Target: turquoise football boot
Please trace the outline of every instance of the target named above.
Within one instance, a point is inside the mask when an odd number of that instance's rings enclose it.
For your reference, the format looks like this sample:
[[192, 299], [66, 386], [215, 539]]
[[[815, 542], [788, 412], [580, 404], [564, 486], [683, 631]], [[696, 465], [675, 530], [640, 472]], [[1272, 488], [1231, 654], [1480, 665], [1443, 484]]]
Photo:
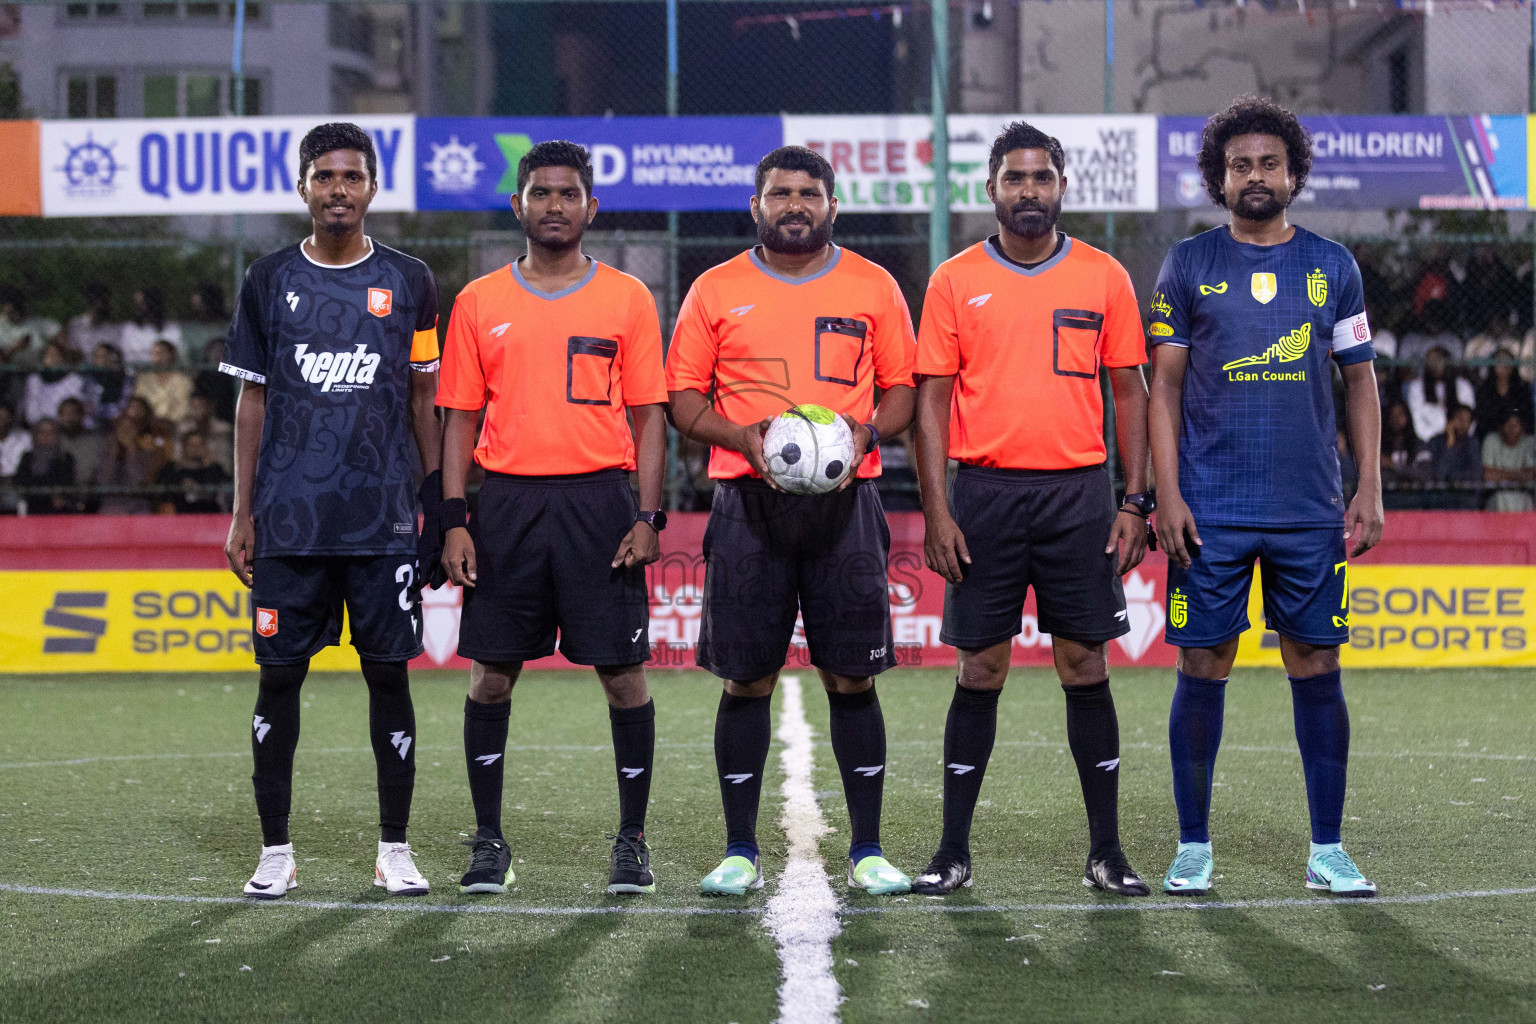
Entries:
[[862, 889], [873, 895], [881, 895], [907, 893], [911, 890], [911, 879], [892, 865], [883, 856], [875, 855], [861, 858], [856, 865], [850, 857], [847, 879], [848, 886], [853, 889]]
[[1174, 861], [1168, 870], [1163, 883], [1164, 891], [1171, 894], [1201, 896], [1210, 890], [1213, 870], [1212, 846], [1209, 842], [1199, 843], [1181, 843], [1178, 846]]
[[1306, 886], [1310, 889], [1328, 891], [1336, 895], [1352, 897], [1368, 897], [1376, 895], [1377, 889], [1375, 884], [1364, 877], [1352, 859], [1343, 849], [1341, 844], [1320, 844], [1312, 843], [1306, 870]]
[[762, 888], [765, 882], [758, 861], [739, 856], [728, 856], [701, 881], [701, 889], [707, 895], [743, 895], [748, 891]]

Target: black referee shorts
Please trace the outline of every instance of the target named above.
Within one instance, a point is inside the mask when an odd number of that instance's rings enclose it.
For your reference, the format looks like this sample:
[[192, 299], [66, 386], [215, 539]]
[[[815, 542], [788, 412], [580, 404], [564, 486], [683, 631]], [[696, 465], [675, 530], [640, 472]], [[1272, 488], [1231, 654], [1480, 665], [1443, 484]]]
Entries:
[[636, 506], [625, 470], [613, 469], [584, 474], [536, 477], [488, 473], [470, 529], [475, 544], [477, 586], [464, 589], [458, 652], [462, 657], [488, 663], [521, 662], [554, 654], [558, 632], [560, 652], [571, 662], [582, 665], [624, 666], [649, 660], [648, 611], [644, 568], [612, 568], [610, 562], [635, 521]]
[[783, 667], [798, 613], [802, 616], [811, 665], [829, 672], [855, 678], [875, 675], [895, 665], [887, 583], [890, 530], [873, 480], [858, 480], [844, 490], [823, 495], [795, 495], [778, 492], [754, 477], [718, 483], [703, 543], [706, 571], [705, 594], [695, 662], [723, 679], [745, 681], [766, 677]]
[[1104, 552], [1116, 513], [1110, 479], [1103, 465], [1059, 471], [1005, 470], [962, 464], [948, 493], [952, 514], [964, 537], [972, 560], [960, 584], [947, 584], [941, 641], [971, 651], [1008, 641], [1021, 632], [1022, 610], [1029, 587], [1034, 586], [1040, 631], [1087, 645], [1099, 644], [1129, 633], [1122, 583], [1116, 569], [1116, 554]]

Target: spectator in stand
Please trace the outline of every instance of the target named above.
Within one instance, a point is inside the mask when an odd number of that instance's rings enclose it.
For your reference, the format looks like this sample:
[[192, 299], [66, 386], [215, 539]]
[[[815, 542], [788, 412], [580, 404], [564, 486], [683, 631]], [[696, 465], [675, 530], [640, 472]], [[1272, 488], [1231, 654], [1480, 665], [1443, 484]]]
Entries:
[[1454, 489], [1444, 493], [1438, 507], [1468, 510], [1475, 510], [1482, 504], [1478, 487], [1454, 485], [1480, 485], [1484, 478], [1481, 445], [1472, 437], [1473, 423], [1473, 411], [1465, 405], [1455, 404], [1450, 411], [1445, 432], [1431, 439], [1428, 445], [1430, 455], [1432, 479], [1438, 482], [1453, 485]]
[[231, 481], [230, 474], [210, 459], [207, 437], [194, 431], [183, 438], [181, 455], [175, 462], [165, 465], [158, 474], [157, 481], [161, 486], [181, 488], [180, 492], [173, 495], [162, 494], [158, 497], [159, 511], [179, 513], [216, 513], [223, 511], [221, 494], [210, 489]]
[[154, 419], [147, 402], [141, 397], [135, 396], [130, 399], [124, 412], [115, 422], [107, 452], [98, 468], [96, 483], [108, 488], [135, 489], [104, 495], [101, 511], [112, 513], [144, 513], [153, 509], [148, 490], [156, 481], [160, 470], [168, 460], [172, 445], [170, 424]]
[[154, 358], [153, 348], [161, 341], [169, 343], [177, 355], [181, 351], [182, 336], [179, 324], [167, 321], [163, 295], [158, 288], [145, 288], [133, 293], [134, 316], [132, 320], [121, 327], [120, 346], [124, 359], [129, 365], [138, 366], [152, 362]]
[[1516, 371], [1514, 354], [1505, 348], [1494, 354], [1494, 365], [1489, 368], [1487, 376], [1477, 393], [1477, 416], [1479, 433], [1485, 437], [1497, 432], [1510, 414], [1519, 416], [1528, 435], [1536, 431], [1536, 426], [1533, 422], [1533, 397], [1531, 385], [1520, 378]]
[[0, 364], [29, 365], [41, 355], [45, 345], [60, 335], [61, 329], [57, 321], [42, 317], [29, 317], [26, 295], [17, 288], [0, 289]]
[[231, 474], [233, 469], [233, 427], [229, 422], [218, 419], [214, 414], [213, 404], [208, 398], [194, 394], [188, 403], [188, 414], [178, 424], [179, 450], [184, 450], [186, 440], [190, 435], [197, 434], [203, 438], [210, 460]]
[[94, 352], [97, 346], [104, 343], [118, 346], [121, 333], [121, 325], [114, 323], [110, 320], [111, 294], [106, 284], [98, 280], [86, 284], [84, 291], [86, 311], [69, 320], [66, 331], [67, 346], [72, 360], [82, 359], [86, 353]]
[[60, 403], [69, 398], [83, 400], [93, 396], [95, 386], [87, 377], [69, 368], [65, 349], [61, 341], [50, 341], [43, 351], [41, 368], [27, 375], [22, 406], [22, 417], [29, 424], [34, 424], [45, 418], [56, 419]]
[[87, 482], [95, 479], [96, 472], [104, 453], [107, 439], [103, 434], [88, 429], [86, 425], [86, 407], [80, 399], [68, 398], [59, 404], [58, 413], [59, 447], [72, 457], [77, 482]]
[[1468, 340], [1463, 350], [1463, 361], [1474, 380], [1484, 378], [1484, 368], [1475, 366], [1476, 361], [1493, 359], [1499, 350], [1506, 349], [1512, 352], [1521, 346], [1512, 328], [1512, 318], [1507, 310], [1490, 315], [1480, 327], [1480, 332]]
[[182, 350], [190, 361], [196, 354], [205, 352], [207, 344], [215, 338], [225, 338], [230, 326], [230, 316], [225, 307], [223, 288], [213, 283], [205, 283], [188, 295], [190, 319], [181, 324]]
[[1461, 338], [1448, 330], [1440, 306], [1432, 307], [1420, 316], [1416, 317], [1413, 329], [1407, 331], [1398, 339], [1397, 359], [1402, 362], [1412, 364], [1422, 363], [1430, 350], [1436, 347], [1442, 348], [1450, 359], [1460, 360], [1464, 345]]
[[16, 510], [16, 497], [11, 484], [22, 457], [33, 446], [30, 434], [16, 423], [15, 410], [10, 404], [0, 403], [0, 511], [9, 513]]
[[[1523, 291], [1515, 273], [1500, 259], [1498, 247], [1481, 243], [1475, 247], [1464, 278], [1454, 290], [1460, 314], [1459, 321], [1469, 332], [1482, 330], [1493, 319], [1505, 325], [1511, 323], [1517, 301], [1529, 305], [1532, 293], [1527, 289]], [[1463, 358], [1482, 358], [1468, 355]]]
[[194, 377], [193, 395], [208, 398], [213, 404], [214, 417], [232, 423], [234, 418], [239, 386], [239, 379], [229, 374], [219, 372], [218, 367], [223, 361], [227, 341], [222, 335], [209, 340], [202, 349], [202, 366]]
[[1473, 407], [1476, 400], [1473, 384], [1448, 364], [1449, 353], [1443, 347], [1435, 346], [1425, 355], [1423, 372], [1404, 386], [1404, 398], [1410, 410], [1414, 430], [1420, 441], [1427, 442], [1445, 431], [1448, 408], [1457, 403]]
[[133, 393], [147, 400], [156, 418], [177, 422], [186, 417], [193, 388], [191, 378], [177, 368], [178, 349], [167, 340], [154, 341], [151, 351], [151, 368], [138, 376]]
[[1510, 414], [1501, 426], [1499, 431], [1486, 437], [1482, 446], [1482, 459], [1487, 483], [1523, 484], [1521, 489], [1500, 489], [1491, 497], [1488, 507], [1492, 511], [1515, 512], [1531, 511], [1536, 503], [1532, 499], [1531, 485], [1536, 479], [1536, 439], [1525, 433], [1524, 425], [1518, 415]]
[[90, 372], [95, 388], [90, 406], [88, 422], [94, 426], [111, 424], [124, 412], [133, 392], [133, 373], [125, 368], [120, 350], [112, 343], [102, 342], [93, 349]]
[[1415, 486], [1430, 477], [1430, 460], [1428, 452], [1413, 430], [1411, 414], [1406, 404], [1400, 402], [1392, 405], [1385, 414], [1381, 448], [1381, 461], [1385, 506], [1394, 509], [1419, 508], [1422, 503], [1421, 493]]
[[69, 513], [76, 510], [75, 501], [67, 491], [76, 483], [76, 468], [72, 456], [61, 447], [58, 426], [54, 419], [44, 418], [35, 424], [32, 431], [33, 447], [22, 456], [14, 482], [19, 491], [30, 488], [55, 488], [51, 493], [22, 493], [28, 515]]

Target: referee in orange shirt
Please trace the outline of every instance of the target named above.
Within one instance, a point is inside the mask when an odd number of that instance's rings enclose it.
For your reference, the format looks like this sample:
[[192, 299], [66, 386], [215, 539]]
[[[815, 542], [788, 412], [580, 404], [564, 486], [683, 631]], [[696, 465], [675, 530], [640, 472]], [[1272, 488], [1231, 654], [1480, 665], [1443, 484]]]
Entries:
[[[644, 284], [583, 254], [580, 239], [597, 210], [588, 151], [572, 142], [539, 142], [519, 161], [513, 207], [527, 237], [527, 255], [467, 285], [455, 301], [447, 335], [437, 404], [445, 409], [443, 468], [444, 566], [453, 582], [465, 588], [458, 653], [473, 660], [464, 724], [466, 759], [477, 826], [460, 892], [503, 892], [515, 876], [501, 828], [502, 781], [512, 689], [526, 660], [552, 655], [557, 640], [568, 661], [594, 666], [608, 699], [615, 753], [620, 825], [611, 853], [609, 893], [650, 893], [656, 886], [643, 833], [654, 749], [654, 710], [642, 665], [649, 658], [644, 566], [659, 557], [666, 403], [659, 324], [652, 296]], [[466, 477], [472, 459], [487, 471], [475, 518], [467, 521]], [[639, 468], [639, 507], [630, 489], [629, 471]], [[476, 442], [476, 424], [483, 407], [486, 420]]]
[[[929, 283], [919, 335], [917, 441], [927, 564], [947, 581], [941, 640], [959, 649], [957, 686], [945, 725], [943, 839], [930, 865], [913, 881], [913, 891], [937, 896], [971, 884], [970, 825], [996, 732], [997, 707], [1029, 587], [1036, 591], [1040, 630], [1052, 636], [1054, 661], [1066, 698], [1068, 742], [1077, 766], [1087, 812], [1090, 844], [1083, 884], [1130, 897], [1149, 893], [1120, 850], [1117, 823], [1119, 736], [1108, 678], [1107, 643], [1129, 631], [1121, 579], [1145, 554], [1147, 435], [1147, 389], [1140, 370], [1146, 354], [1139, 311], [1129, 276], [1113, 257], [1055, 230], [1067, 184], [1061, 143], [1025, 122], [1014, 122], [992, 144], [988, 185], [1001, 231], [940, 265]], [[1128, 491], [1118, 511], [1106, 469], [1099, 367], [1109, 368]], [[961, 463], [946, 501], [944, 484], [948, 457]]]

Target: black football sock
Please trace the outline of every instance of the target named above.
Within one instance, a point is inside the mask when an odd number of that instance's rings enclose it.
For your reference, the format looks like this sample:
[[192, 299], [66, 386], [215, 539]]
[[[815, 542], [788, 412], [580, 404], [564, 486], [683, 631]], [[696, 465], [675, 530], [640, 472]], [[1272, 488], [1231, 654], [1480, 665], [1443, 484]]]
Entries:
[[478, 828], [487, 827], [501, 837], [501, 822], [504, 758], [510, 715], [510, 702], [482, 703], [466, 697], [464, 712], [464, 742], [471, 794]]
[[651, 782], [655, 740], [655, 707], [653, 699], [644, 704], [633, 708], [609, 708], [619, 795], [620, 834], [634, 836], [643, 835]]
[[1118, 723], [1108, 679], [1091, 685], [1064, 687], [1069, 747], [1076, 762], [1088, 818], [1091, 856], [1099, 856], [1118, 846], [1118, 770], [1120, 757]]
[[381, 840], [390, 843], [405, 842], [411, 807], [415, 776], [415, 717], [409, 686], [407, 663], [403, 661], [386, 662], [361, 659], [361, 670], [369, 689], [369, 713], [370, 735], [376, 763], [381, 835]]
[[850, 694], [829, 692], [831, 745], [840, 770], [851, 826], [850, 857], [857, 861], [867, 856], [880, 855], [880, 827], [886, 752], [886, 733], [880, 704], [873, 685], [866, 691]]
[[997, 722], [997, 711], [1001, 690], [977, 690], [960, 686], [958, 682], [947, 717], [944, 745], [943, 829], [940, 851], [970, 858], [969, 838], [974, 811], [995, 738]]
[[742, 856], [752, 859], [757, 856], [756, 826], [763, 775], [771, 739], [771, 696], [753, 697], [738, 697], [727, 692], [722, 694], [715, 727], [715, 753], [726, 826], [727, 856]]
[[252, 745], [254, 770], [252, 778], [257, 809], [260, 816], [264, 847], [290, 843], [289, 826], [294, 756], [299, 736], [300, 716], [300, 691], [308, 669], [308, 660], [297, 664], [261, 666], [258, 691], [253, 720]]

